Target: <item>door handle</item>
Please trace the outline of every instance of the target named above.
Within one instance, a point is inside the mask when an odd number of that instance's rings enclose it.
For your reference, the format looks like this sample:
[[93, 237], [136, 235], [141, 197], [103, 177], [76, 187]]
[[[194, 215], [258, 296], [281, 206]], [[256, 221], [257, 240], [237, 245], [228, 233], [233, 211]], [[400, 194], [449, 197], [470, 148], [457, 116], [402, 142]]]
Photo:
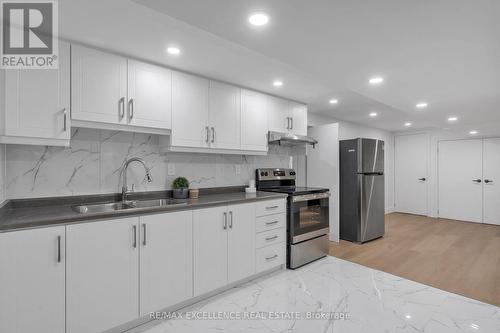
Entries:
[[204, 127], [206, 128], [206, 138], [205, 142], [208, 143], [209, 141], [210, 132], [210, 128], [208, 126]]
[[63, 108], [63, 131], [66, 132], [67, 130], [67, 112], [66, 108]]
[[418, 178], [419, 181], [426, 181], [426, 178]]
[[290, 117], [286, 117], [287, 121], [287, 130], [290, 130]]
[[132, 97], [129, 101], [129, 116], [130, 120], [132, 120], [134, 116], [134, 100]]
[[293, 129], [293, 124], [294, 126], [293, 121], [293, 117], [290, 117], [290, 123], [291, 121], [290, 129]]
[[147, 229], [146, 224], [143, 224], [143, 246], [146, 246], [147, 242], [146, 241], [146, 237]]
[[214, 143], [215, 141], [215, 128], [213, 127], [211, 127], [212, 134], [212, 138], [211, 142]]
[[278, 256], [276, 253], [275, 255], [268, 257], [265, 258], [266, 261], [272, 260], [278, 257]]
[[230, 217], [229, 228], [232, 229], [233, 227], [233, 213], [231, 210], [229, 213]]
[[227, 212], [224, 212], [223, 215], [223, 229], [226, 230], [227, 228]]
[[485, 178], [484, 183], [488, 184], [489, 183], [493, 183], [493, 180], [487, 179], [486, 180]]
[[278, 238], [278, 236], [276, 235], [271, 237], [266, 237], [265, 240], [268, 241], [274, 240]]
[[482, 182], [481, 179], [473, 179], [473, 182], [476, 183], [481, 183]]
[[57, 262], [60, 263], [61, 263], [61, 237], [59, 234], [57, 237]]
[[121, 121], [124, 117], [125, 113], [125, 97], [123, 97], [119, 99], [119, 115]]
[[136, 248], [137, 246], [137, 227], [135, 224], [133, 227], [133, 245], [132, 243], [133, 248]]

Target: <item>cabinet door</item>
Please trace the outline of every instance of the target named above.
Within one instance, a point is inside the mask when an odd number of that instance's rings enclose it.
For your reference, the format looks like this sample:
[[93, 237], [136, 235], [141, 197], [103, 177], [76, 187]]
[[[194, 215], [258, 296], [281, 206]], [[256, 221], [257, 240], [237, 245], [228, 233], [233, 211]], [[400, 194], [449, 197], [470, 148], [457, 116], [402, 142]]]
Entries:
[[72, 102], [72, 119], [84, 121], [90, 121], [117, 124], [127, 124], [126, 112], [127, 76], [127, 60], [122, 57], [88, 48], [77, 45], [73, 45], [71, 50], [72, 56], [71, 70], [72, 76], [71, 80]]
[[483, 206], [482, 193], [483, 189], [482, 180], [482, 163], [483, 159], [482, 150], [482, 140], [457, 140], [455, 141], [441, 141], [439, 144], [439, 157], [438, 161], [439, 171], [439, 217], [457, 220], [476, 222], [482, 222], [482, 214]]
[[37, 138], [70, 140], [70, 124], [69, 120], [70, 112], [70, 45], [60, 41], [59, 46], [59, 69], [55, 70], [5, 70], [5, 135], [10, 136], [30, 137]]
[[141, 228], [140, 247], [140, 312], [142, 316], [189, 299], [193, 296], [192, 283], [192, 211], [177, 212], [140, 217]]
[[500, 145], [500, 139], [496, 138], [497, 139], [484, 139], [484, 157], [483, 161], [484, 183], [483, 187], [484, 189], [484, 223], [500, 225]]
[[226, 207], [216, 207], [212, 208], [196, 210], [193, 213], [193, 237], [194, 259], [194, 297], [219, 288], [227, 284], [227, 226], [228, 224]]
[[215, 148], [222, 149], [240, 149], [241, 103], [240, 88], [214, 81], [210, 81], [209, 100], [209, 122], [211, 129], [210, 145]]
[[137, 126], [165, 129], [171, 129], [171, 109], [172, 105], [171, 92], [171, 79], [172, 72], [168, 69], [132, 60], [128, 60], [128, 96], [129, 100], [127, 105], [129, 124]]
[[66, 316], [67, 332], [76, 333], [100, 332], [138, 318], [139, 311], [138, 266], [138, 217], [118, 219], [111, 221], [93, 222], [67, 226], [66, 231], [67, 241], [66, 248], [67, 262], [66, 291]]
[[231, 283], [249, 277], [255, 273], [255, 204], [245, 204], [228, 206], [228, 282]]
[[209, 85], [208, 80], [190, 75], [174, 71], [172, 74], [172, 122], [171, 145], [174, 146], [193, 147], [197, 148], [209, 146], [210, 135], [208, 127], [208, 93]]
[[289, 132], [291, 123], [290, 118], [290, 108], [289, 101], [280, 98], [269, 96], [268, 99], [269, 103], [268, 108], [269, 130], [282, 133]]
[[257, 92], [242, 89], [241, 94], [241, 103], [242, 107], [241, 112], [241, 150], [268, 151], [268, 128], [267, 105], [268, 96]]
[[293, 102], [290, 102], [291, 118], [291, 132], [297, 135], [307, 136], [307, 116], [308, 114], [307, 105], [297, 103]]
[[65, 333], [65, 255], [64, 248], [65, 232], [64, 227], [53, 227], [26, 231], [9, 232], [0, 234], [0, 332], [19, 333], [38, 332]]

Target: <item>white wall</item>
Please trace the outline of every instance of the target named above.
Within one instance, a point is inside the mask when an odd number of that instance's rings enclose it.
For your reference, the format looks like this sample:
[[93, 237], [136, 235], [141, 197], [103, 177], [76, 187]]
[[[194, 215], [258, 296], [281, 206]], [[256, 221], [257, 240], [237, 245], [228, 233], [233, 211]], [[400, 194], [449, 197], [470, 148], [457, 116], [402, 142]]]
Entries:
[[6, 199], [5, 188], [5, 146], [1, 144], [0, 145], [0, 206], [5, 199]]
[[339, 140], [344, 140], [358, 138], [367, 138], [383, 140], [385, 144], [384, 165], [385, 163], [385, 205], [386, 213], [392, 212], [394, 209], [394, 134], [390, 132], [378, 129], [360, 125], [344, 121], [331, 117], [309, 113], [308, 118], [308, 122], [310, 126], [314, 126], [332, 123], [339, 123]]

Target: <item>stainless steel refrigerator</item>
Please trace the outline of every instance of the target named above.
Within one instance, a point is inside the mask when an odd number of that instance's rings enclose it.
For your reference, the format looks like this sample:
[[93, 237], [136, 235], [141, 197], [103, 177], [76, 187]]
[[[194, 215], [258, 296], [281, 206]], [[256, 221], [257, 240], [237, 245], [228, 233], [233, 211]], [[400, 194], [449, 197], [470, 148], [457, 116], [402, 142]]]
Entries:
[[385, 231], [385, 222], [384, 218], [385, 212], [384, 173], [384, 142], [380, 140], [360, 138], [340, 141], [340, 209], [340, 239], [361, 243], [372, 240], [383, 236]]

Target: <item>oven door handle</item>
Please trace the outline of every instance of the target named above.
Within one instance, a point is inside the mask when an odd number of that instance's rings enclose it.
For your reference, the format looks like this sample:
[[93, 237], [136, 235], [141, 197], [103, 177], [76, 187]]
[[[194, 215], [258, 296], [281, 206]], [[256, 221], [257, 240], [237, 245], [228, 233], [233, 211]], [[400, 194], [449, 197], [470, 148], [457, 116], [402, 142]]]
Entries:
[[300, 202], [314, 200], [318, 199], [322, 199], [330, 197], [330, 192], [325, 192], [321, 193], [317, 193], [301, 195], [297, 196], [293, 196], [292, 202]]

